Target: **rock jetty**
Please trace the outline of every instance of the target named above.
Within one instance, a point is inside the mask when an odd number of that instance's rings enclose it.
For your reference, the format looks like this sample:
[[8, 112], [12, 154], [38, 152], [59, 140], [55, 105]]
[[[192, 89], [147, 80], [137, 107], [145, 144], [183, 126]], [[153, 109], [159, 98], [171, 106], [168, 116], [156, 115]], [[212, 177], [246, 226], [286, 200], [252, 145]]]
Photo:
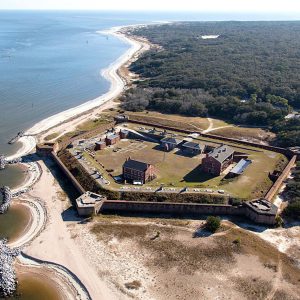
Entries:
[[1, 155], [0, 156], [0, 170], [1, 170], [5, 169], [6, 163], [6, 161], [5, 156]]
[[13, 144], [17, 142], [20, 138], [24, 136], [24, 132], [20, 131], [22, 132], [18, 132], [18, 134], [9, 141], [8, 144]]
[[0, 241], [0, 298], [4, 298], [12, 296], [15, 293], [17, 285], [16, 274], [14, 269], [13, 266], [14, 259], [20, 254], [20, 249], [10, 249], [7, 245], [7, 240], [3, 239], [1, 240]]
[[12, 194], [10, 188], [6, 186], [4, 186], [4, 187], [0, 189], [1, 194], [2, 192], [3, 201], [2, 199], [2, 204], [0, 204], [0, 214], [4, 214], [8, 209], [10, 205], [12, 197]]
[[22, 162], [22, 158], [16, 158], [11, 160], [7, 160], [5, 156], [4, 155], [0, 155], [0, 170], [6, 169], [5, 168], [7, 164], [16, 164]]

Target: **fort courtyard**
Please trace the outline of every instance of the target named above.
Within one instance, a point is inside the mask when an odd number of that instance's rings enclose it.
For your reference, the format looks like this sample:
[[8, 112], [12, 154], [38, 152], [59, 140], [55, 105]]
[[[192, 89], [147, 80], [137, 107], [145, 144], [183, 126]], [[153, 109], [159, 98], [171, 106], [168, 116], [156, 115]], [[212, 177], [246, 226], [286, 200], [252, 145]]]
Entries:
[[[242, 199], [260, 198], [272, 186], [273, 182], [270, 175], [277, 171], [282, 170], [287, 163], [285, 156], [271, 151], [233, 143], [227, 143], [224, 147], [224, 142], [217, 139], [203, 137], [198, 135], [190, 135], [177, 132], [164, 132], [165, 137], [155, 140], [155, 135], [160, 136], [163, 131], [159, 129], [155, 129], [137, 124], [126, 124], [125, 126], [115, 128], [116, 131], [128, 132], [124, 139], [117, 138], [115, 143], [111, 143], [111, 138], [116, 138], [116, 133], [102, 135], [104, 140], [109, 140], [109, 145], [99, 148], [95, 138], [81, 142], [84, 144], [75, 146], [71, 153], [81, 153], [86, 167], [97, 172], [101, 177], [110, 182], [108, 189], [133, 189], [132, 182], [123, 182], [123, 166], [127, 159], [140, 163], [153, 166], [155, 175], [148, 181], [143, 183], [143, 189], [155, 191], [160, 188], [165, 191], [174, 192], [187, 191], [191, 192], [220, 193]], [[204, 168], [204, 162], [209, 155], [214, 155], [213, 160], [224, 160], [224, 164], [220, 170], [220, 174], [212, 174]], [[191, 147], [198, 146], [197, 150], [182, 147], [186, 145]], [[173, 148], [171, 144], [166, 147], [163, 142], [175, 143]], [[229, 176], [235, 169], [241, 169], [241, 171]]]

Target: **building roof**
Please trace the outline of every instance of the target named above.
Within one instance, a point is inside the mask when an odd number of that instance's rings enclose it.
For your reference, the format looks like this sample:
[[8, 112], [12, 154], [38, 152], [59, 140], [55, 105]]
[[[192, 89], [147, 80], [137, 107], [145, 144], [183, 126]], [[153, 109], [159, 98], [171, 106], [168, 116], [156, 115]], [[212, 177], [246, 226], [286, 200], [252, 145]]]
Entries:
[[129, 133], [129, 130], [125, 129], [121, 129], [120, 132], [125, 134]]
[[246, 168], [252, 163], [252, 161], [247, 159], [241, 159], [238, 163], [230, 172], [231, 173], [239, 175], [243, 173]]
[[186, 148], [189, 148], [197, 150], [201, 150], [201, 148], [200, 144], [192, 142], [185, 142], [182, 146]]
[[104, 141], [100, 141], [95, 143], [97, 145], [102, 145], [106, 143]]
[[125, 115], [119, 115], [115, 116], [115, 119], [129, 119], [129, 116]]
[[180, 144], [182, 141], [178, 139], [171, 137], [165, 137], [167, 138], [163, 138], [161, 141], [162, 143], [166, 143], [176, 145]]
[[118, 138], [120, 137], [116, 134], [111, 134], [106, 137], [106, 138], [110, 140], [112, 140], [116, 138]]
[[249, 208], [259, 214], [268, 215], [276, 215], [278, 210], [278, 207], [272, 203], [267, 200], [262, 198], [263, 199], [260, 199], [244, 202], [244, 205], [248, 206]]
[[123, 165], [123, 167], [132, 169], [144, 172], [145, 171], [148, 169], [149, 165], [148, 163], [142, 162], [136, 160], [130, 159], [128, 159], [128, 161], [127, 159]]
[[76, 199], [77, 206], [80, 207], [93, 207], [96, 203], [97, 202], [102, 200], [106, 198], [101, 195], [99, 195], [88, 191]]
[[230, 148], [232, 147], [225, 145], [221, 145], [223, 146], [218, 147], [211, 151], [208, 155], [210, 157], [212, 157], [221, 163], [223, 163], [227, 158], [231, 156], [234, 152], [233, 148]]

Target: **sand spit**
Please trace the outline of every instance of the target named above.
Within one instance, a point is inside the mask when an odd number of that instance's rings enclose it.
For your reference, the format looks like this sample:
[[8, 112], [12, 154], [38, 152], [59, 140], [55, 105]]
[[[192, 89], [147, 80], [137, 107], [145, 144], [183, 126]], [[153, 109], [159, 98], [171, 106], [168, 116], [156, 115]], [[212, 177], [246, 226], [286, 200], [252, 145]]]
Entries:
[[82, 299], [90, 300], [91, 298], [88, 292], [76, 275], [71, 272], [65, 267], [51, 262], [47, 262], [36, 259], [25, 254], [21, 253], [17, 258], [17, 262], [19, 267], [26, 270], [28, 268], [31, 273], [34, 270], [38, 270], [41, 272], [46, 269], [46, 273], [50, 273], [52, 279], [56, 282], [59, 287], [60, 285], [60, 290], [63, 299]]
[[26, 198], [20, 198], [15, 202], [22, 204], [30, 209], [31, 217], [28, 228], [26, 228], [24, 235], [16, 240], [7, 244], [12, 248], [20, 247], [24, 247], [32, 241], [42, 232], [46, 225], [47, 219], [47, 212], [45, 207], [41, 199], [35, 198], [31, 198], [27, 194]]
[[26, 170], [27, 175], [24, 181], [21, 185], [17, 187], [12, 190], [12, 196], [15, 198], [21, 195], [22, 194], [26, 193], [31, 190], [31, 189], [36, 182], [40, 179], [41, 173], [40, 167], [38, 163], [34, 162], [28, 162], [26, 163], [22, 163], [22, 166], [24, 166]]
[[10, 161], [26, 155], [30, 153], [34, 149], [36, 145], [36, 141], [35, 137], [31, 136], [22, 136], [18, 141], [20, 144], [21, 142], [21, 148], [14, 154], [10, 156], [6, 157], [6, 160]]

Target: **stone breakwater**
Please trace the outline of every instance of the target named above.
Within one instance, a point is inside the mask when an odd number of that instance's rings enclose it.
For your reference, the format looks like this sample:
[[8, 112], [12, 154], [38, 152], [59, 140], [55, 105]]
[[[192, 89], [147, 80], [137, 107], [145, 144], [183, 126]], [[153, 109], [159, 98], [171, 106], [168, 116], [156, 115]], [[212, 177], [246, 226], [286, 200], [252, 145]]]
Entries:
[[19, 196], [30, 191], [35, 183], [40, 179], [42, 172], [41, 168], [39, 164], [35, 162], [23, 162], [23, 165], [26, 166], [27, 170], [27, 174], [29, 175], [25, 183], [21, 186], [12, 190], [12, 197], [14, 198]]
[[2, 155], [0, 155], [0, 170], [6, 169], [5, 168], [6, 164], [6, 160], [4, 156]]
[[12, 296], [16, 290], [17, 285], [16, 274], [13, 267], [14, 260], [20, 253], [20, 249], [16, 248], [14, 249], [10, 249], [7, 245], [7, 240], [3, 239], [4, 240], [0, 240], [0, 298]]
[[2, 204], [0, 206], [0, 214], [4, 214], [8, 209], [10, 205], [12, 197], [12, 194], [10, 188], [6, 186], [4, 186], [4, 187], [0, 189], [1, 194], [2, 192], [3, 199]]
[[9, 160], [3, 155], [0, 155], [0, 170], [4, 170], [7, 164], [16, 164], [22, 162], [22, 158], [21, 157], [17, 158], [16, 158]]

